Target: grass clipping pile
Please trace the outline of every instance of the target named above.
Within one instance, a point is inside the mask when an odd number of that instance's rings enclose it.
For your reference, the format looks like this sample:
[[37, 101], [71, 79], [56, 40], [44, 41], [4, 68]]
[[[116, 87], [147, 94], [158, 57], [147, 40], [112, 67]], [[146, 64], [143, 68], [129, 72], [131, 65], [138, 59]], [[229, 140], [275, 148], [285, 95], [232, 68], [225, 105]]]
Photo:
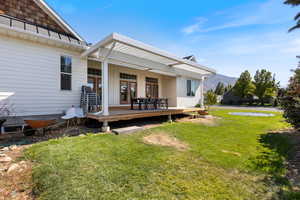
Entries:
[[171, 147], [176, 149], [180, 151], [184, 151], [188, 149], [188, 145], [180, 141], [176, 138], [169, 135], [165, 133], [155, 133], [144, 137], [143, 139], [144, 143], [152, 145], [157, 145], [167, 147]]

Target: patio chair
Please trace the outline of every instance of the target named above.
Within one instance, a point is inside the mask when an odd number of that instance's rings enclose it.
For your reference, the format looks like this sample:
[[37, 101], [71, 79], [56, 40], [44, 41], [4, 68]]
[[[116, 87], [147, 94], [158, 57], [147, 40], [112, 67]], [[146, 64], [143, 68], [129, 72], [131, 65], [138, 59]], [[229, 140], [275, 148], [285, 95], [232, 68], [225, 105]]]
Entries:
[[146, 98], [145, 109], [148, 110], [149, 109], [149, 105], [152, 105], [154, 107], [152, 108], [156, 110], [158, 108], [157, 105], [158, 102], [157, 99], [153, 98], [148, 98], [147, 100]]
[[166, 98], [162, 98], [158, 99], [158, 107], [162, 109], [167, 109], [167, 111], [169, 107], [168, 104], [168, 99]]
[[101, 103], [101, 96], [97, 95], [97, 93], [93, 92], [93, 91], [90, 87], [86, 86], [82, 86], [82, 90], [81, 97], [80, 107], [82, 108], [84, 113], [91, 112], [92, 110], [99, 109], [102, 104]]

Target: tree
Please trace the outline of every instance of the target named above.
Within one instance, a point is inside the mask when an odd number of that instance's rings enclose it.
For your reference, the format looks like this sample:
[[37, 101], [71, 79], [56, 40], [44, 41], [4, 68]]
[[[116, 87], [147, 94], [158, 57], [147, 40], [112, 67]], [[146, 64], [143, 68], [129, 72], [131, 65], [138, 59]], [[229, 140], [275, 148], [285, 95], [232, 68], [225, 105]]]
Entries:
[[215, 94], [219, 95], [223, 95], [225, 92], [225, 87], [223, 83], [221, 82], [220, 81], [217, 85], [217, 87], [215, 89]]
[[232, 85], [227, 85], [224, 90], [224, 93], [226, 93], [230, 91], [233, 87]]
[[209, 108], [212, 104], [213, 105], [217, 104], [217, 96], [214, 92], [210, 91], [208, 91], [205, 95], [205, 105], [207, 106], [207, 110], [209, 110]]
[[[289, 29], [289, 33], [290, 32], [296, 29], [300, 28], [300, 13], [298, 13], [294, 18], [295, 22], [296, 20], [296, 25], [293, 27]], [[300, 5], [300, 0], [285, 0], [285, 1], [284, 3], [289, 5], [296, 6]]]
[[292, 77], [290, 79], [289, 84], [285, 91], [280, 95], [282, 95], [280, 98], [280, 103], [284, 111], [284, 116], [290, 124], [291, 123], [295, 128], [299, 129], [300, 127], [300, 61], [297, 69], [293, 71], [294, 73]]
[[252, 96], [255, 90], [255, 85], [253, 84], [251, 74], [246, 69], [246, 71], [242, 73], [233, 88], [233, 90], [234, 94], [242, 98], [248, 98]]
[[278, 83], [277, 85], [275, 78], [275, 74], [273, 77], [272, 73], [264, 69], [260, 70], [257, 70], [255, 75], [254, 78], [254, 82], [255, 88], [254, 93], [259, 99], [261, 103], [261, 105], [264, 105], [264, 101], [268, 98], [272, 98], [276, 96], [278, 88]]

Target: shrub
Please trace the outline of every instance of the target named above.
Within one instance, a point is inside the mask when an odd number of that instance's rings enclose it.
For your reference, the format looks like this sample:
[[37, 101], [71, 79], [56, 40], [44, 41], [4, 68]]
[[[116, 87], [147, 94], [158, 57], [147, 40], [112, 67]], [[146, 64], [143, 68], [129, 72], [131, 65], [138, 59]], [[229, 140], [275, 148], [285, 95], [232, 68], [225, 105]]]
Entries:
[[300, 62], [299, 65], [297, 69], [293, 71], [294, 73], [292, 77], [290, 78], [289, 85], [280, 99], [280, 103], [284, 111], [284, 116], [290, 124], [291, 123], [295, 128], [299, 129], [300, 127]]
[[209, 110], [209, 106], [217, 104], [217, 96], [214, 92], [210, 91], [208, 91], [205, 95], [205, 105], [206, 105], [208, 110]]

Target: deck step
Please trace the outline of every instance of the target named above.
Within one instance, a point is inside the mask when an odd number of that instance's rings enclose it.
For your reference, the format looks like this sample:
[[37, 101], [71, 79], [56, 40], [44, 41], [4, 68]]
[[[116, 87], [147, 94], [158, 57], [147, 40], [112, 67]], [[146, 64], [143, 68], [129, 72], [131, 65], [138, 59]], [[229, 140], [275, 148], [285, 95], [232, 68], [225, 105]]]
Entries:
[[131, 126], [129, 127], [114, 129], [112, 129], [112, 132], [116, 133], [118, 135], [123, 134], [127, 134], [143, 130], [144, 129], [143, 127], [135, 126]]

